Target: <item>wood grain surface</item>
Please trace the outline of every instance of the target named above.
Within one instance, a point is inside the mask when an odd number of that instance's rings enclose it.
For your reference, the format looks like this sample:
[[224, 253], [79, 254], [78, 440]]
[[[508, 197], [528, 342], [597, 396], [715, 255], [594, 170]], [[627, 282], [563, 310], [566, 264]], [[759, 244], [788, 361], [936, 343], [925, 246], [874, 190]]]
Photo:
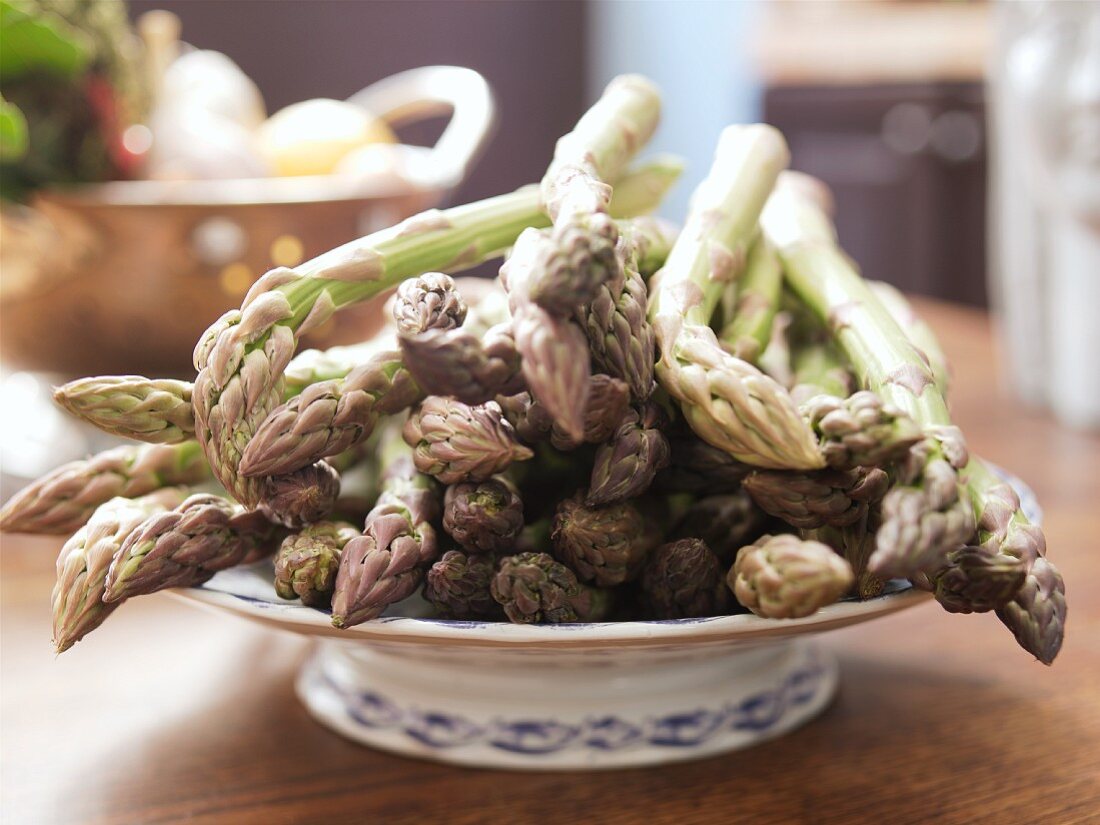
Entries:
[[791, 735], [747, 751], [673, 767], [598, 774], [517, 774], [449, 768], [373, 752], [344, 741], [311, 721], [292, 694], [292, 680], [309, 644], [236, 618], [191, 608], [163, 595], [128, 603], [95, 635], [57, 659], [49, 646], [48, 601], [58, 540], [4, 537], [2, 550], [0, 819], [5, 823], [453, 823], [735, 823], [1050, 823], [1096, 823], [1100, 807], [1100, 438], [1071, 432], [1004, 399], [997, 390], [988, 320], [978, 311], [921, 303], [955, 363], [954, 411], [975, 450], [1029, 480], [1045, 508], [1050, 553], [1065, 573], [1070, 610], [1066, 644], [1053, 669], [1031, 662], [992, 616], [950, 617], [932, 604], [824, 637], [841, 659], [842, 683], [838, 699], [822, 717]]

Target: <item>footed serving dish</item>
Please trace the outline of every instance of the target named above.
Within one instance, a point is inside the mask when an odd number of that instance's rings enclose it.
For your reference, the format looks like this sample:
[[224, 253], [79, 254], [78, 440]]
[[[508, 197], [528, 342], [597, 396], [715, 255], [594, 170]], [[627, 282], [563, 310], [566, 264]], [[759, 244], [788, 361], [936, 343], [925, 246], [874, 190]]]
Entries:
[[[823, 711], [837, 690], [838, 670], [835, 658], [817, 643], [817, 634], [879, 618], [932, 598], [901, 580], [891, 582], [883, 595], [866, 601], [844, 600], [803, 619], [777, 620], [746, 614], [695, 619], [544, 625], [429, 619], [428, 605], [415, 597], [395, 606], [381, 618], [342, 630], [332, 628], [328, 612], [278, 598], [273, 588], [270, 562], [222, 571], [201, 587], [169, 591], [183, 600], [257, 621], [275, 628], [317, 637], [317, 647], [297, 679], [297, 693], [316, 720], [355, 742], [404, 755], [463, 765], [521, 770], [612, 769], [694, 759], [750, 746], [794, 730]], [[1038, 523], [1041, 513], [1032, 491], [1019, 479], [1005, 475], [1017, 490], [1028, 518]]]

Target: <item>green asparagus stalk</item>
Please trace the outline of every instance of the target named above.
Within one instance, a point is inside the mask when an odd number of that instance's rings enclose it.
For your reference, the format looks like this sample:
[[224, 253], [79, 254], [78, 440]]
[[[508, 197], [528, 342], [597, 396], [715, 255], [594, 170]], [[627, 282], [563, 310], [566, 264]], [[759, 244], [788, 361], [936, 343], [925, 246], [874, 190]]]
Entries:
[[918, 315], [904, 295], [893, 285], [880, 281], [868, 280], [868, 286], [897, 323], [907, 334], [917, 348], [932, 371], [936, 385], [942, 395], [946, 398], [949, 390], [950, 368], [945, 354], [935, 334], [925, 321]]
[[514, 486], [504, 478], [492, 478], [482, 482], [464, 482], [450, 485], [445, 492], [443, 512], [443, 528], [467, 553], [504, 553], [512, 549], [524, 524], [523, 502]]
[[657, 365], [657, 380], [679, 403], [690, 426], [704, 440], [744, 462], [766, 467], [812, 469], [824, 465], [811, 434], [785, 390], [750, 364], [725, 353], [708, 325], [725, 285], [741, 273], [762, 207], [789, 156], [781, 134], [766, 126], [728, 127], [723, 133], [710, 174], [695, 192], [687, 222], [659, 276], [649, 309], [661, 355]]
[[103, 601], [109, 604], [168, 588], [192, 586], [206, 581], [218, 571], [262, 558], [275, 550], [283, 534], [258, 511], [248, 511], [241, 506], [218, 496], [196, 493], [174, 508], [146, 519], [126, 537], [110, 565], [104, 588]]
[[589, 489], [585, 502], [590, 506], [601, 506], [635, 497], [647, 490], [658, 472], [670, 463], [670, 447], [661, 427], [667, 423], [667, 416], [658, 404], [649, 401], [639, 409], [630, 409], [609, 441], [598, 447], [593, 465]]
[[847, 398], [854, 393], [856, 382], [849, 368], [842, 363], [842, 357], [832, 341], [796, 342], [790, 351], [791, 381], [792, 385], [791, 396], [801, 406], [814, 397], [823, 395], [835, 398]]
[[117, 497], [99, 506], [84, 525], [63, 546], [57, 561], [57, 580], [52, 593], [53, 641], [58, 654], [66, 651], [105, 621], [119, 604], [103, 602], [102, 597], [110, 564], [126, 537], [150, 516], [176, 506], [184, 499], [183, 488], [166, 488], [135, 499]]
[[853, 584], [854, 578], [850, 565], [827, 545], [814, 541], [804, 541], [793, 535], [783, 534], [775, 536], [766, 536], [740, 550], [728, 577], [728, 584], [740, 604], [759, 616], [776, 619], [801, 618], [812, 614], [843, 596]]
[[467, 307], [451, 277], [443, 273], [429, 272], [402, 282], [397, 291], [393, 308], [393, 317], [399, 331], [406, 334], [415, 334], [430, 330], [447, 330], [461, 327], [467, 315]]
[[834, 230], [802, 179], [791, 177], [775, 191], [764, 212], [760, 225], [780, 254], [788, 285], [831, 331], [866, 389], [874, 391], [888, 404], [904, 412], [930, 436], [927, 449], [918, 451], [903, 474], [907, 477], [883, 499], [883, 518], [870, 564], [872, 572], [879, 576], [910, 575], [943, 567], [947, 554], [967, 542], [974, 531], [974, 515], [959, 483], [957, 471], [967, 463], [966, 449], [960, 433], [951, 424], [944, 398], [936, 386], [932, 372], [908, 337], [875, 297], [846, 256], [837, 247]]
[[191, 441], [176, 445], [132, 445], [111, 449], [90, 458], [67, 463], [29, 485], [10, 499], [0, 511], [0, 532], [61, 534], [74, 531], [86, 523], [97, 507], [116, 497], [135, 498], [165, 487], [199, 483], [209, 478], [210, 470], [197, 443]]
[[866, 513], [869, 506], [883, 498], [889, 487], [889, 476], [881, 468], [857, 467], [850, 470], [827, 470], [808, 472], [775, 471], [757, 470], [744, 480], [744, 489], [761, 509], [795, 527], [810, 529], [825, 526], [844, 527], [857, 523]]
[[722, 329], [719, 337], [723, 346], [737, 358], [754, 364], [767, 346], [771, 337], [772, 323], [779, 307], [782, 282], [782, 274], [778, 258], [766, 239], [758, 238], [753, 244], [749, 251], [744, 273], [736, 284], [736, 299], [732, 316]]
[[368, 438], [382, 416], [395, 414], [416, 403], [424, 394], [405, 366], [400, 351], [382, 351], [341, 379], [314, 384], [270, 413], [258, 427], [241, 455], [238, 472], [245, 477], [270, 476], [293, 472], [326, 457], [341, 453]]
[[433, 476], [445, 485], [467, 481], [483, 481], [504, 470], [514, 462], [533, 458], [533, 452], [519, 442], [511, 425], [503, 416], [500, 406], [495, 401], [473, 407], [446, 397], [429, 396], [410, 414], [403, 431], [404, 439], [413, 450], [413, 459], [419, 472]]
[[447, 618], [463, 620], [499, 620], [504, 618], [503, 609], [493, 598], [491, 592], [491, 583], [496, 572], [496, 558], [486, 554], [470, 555], [453, 550], [446, 553], [432, 565], [425, 576], [424, 597], [435, 607], [439, 614]]
[[359, 534], [359, 530], [347, 522], [319, 522], [285, 538], [275, 556], [274, 571], [274, 587], [279, 598], [292, 600], [300, 598], [303, 604], [312, 607], [327, 607], [331, 601], [341, 554], [345, 545]]
[[425, 570], [439, 555], [439, 540], [434, 524], [440, 516], [441, 492], [433, 480], [417, 471], [405, 445], [394, 436], [383, 447], [383, 460], [387, 468], [383, 491], [375, 507], [367, 517], [362, 535], [351, 540], [343, 548], [332, 601], [332, 625], [342, 629], [378, 617], [386, 607], [411, 595], [421, 583]]
[[194, 422], [191, 401], [192, 385], [188, 382], [171, 379], [149, 379], [139, 376], [108, 376], [79, 379], [54, 389], [53, 397], [55, 402], [72, 414], [108, 433], [149, 443], [176, 444], [194, 437]]
[[491, 583], [491, 593], [495, 601], [502, 606], [507, 617], [512, 623], [567, 623], [604, 621], [610, 615], [613, 604], [611, 592], [582, 584], [571, 570], [546, 553], [521, 553], [503, 558]]
[[290, 361], [285, 370], [285, 387], [283, 400], [287, 400], [299, 394], [311, 385], [343, 378], [382, 351], [396, 348], [396, 337], [385, 330], [372, 338], [356, 344], [334, 346], [324, 350], [311, 349], [300, 352]]
[[640, 510], [629, 502], [622, 502], [605, 507], [591, 507], [585, 504], [583, 492], [559, 502], [554, 518], [551, 536], [556, 557], [574, 571], [580, 580], [601, 587], [611, 587], [635, 579], [640, 574], [647, 555], [660, 541], [659, 531], [645, 518]]
[[670, 619], [691, 618], [719, 615], [731, 607], [730, 593], [724, 582], [718, 559], [701, 539], [687, 538], [664, 544], [649, 554], [641, 579], [642, 600], [650, 616], [656, 619]]
[[[378, 296], [410, 277], [429, 271], [455, 272], [502, 254], [527, 226], [548, 226], [538, 190], [531, 188], [443, 211], [429, 210], [396, 226], [353, 241], [292, 269], [278, 268], [266, 274], [252, 287], [240, 310], [228, 312], [205, 333], [195, 350], [197, 376], [192, 397], [197, 436], [217, 478], [240, 502], [255, 506], [263, 488], [260, 480], [238, 474], [241, 453], [257, 429], [279, 402], [284, 391], [283, 373], [295, 349], [297, 336], [319, 326], [341, 307]], [[626, 218], [652, 210], [654, 202], [618, 203], [611, 203], [611, 214]], [[635, 174], [650, 175], [644, 167]]]

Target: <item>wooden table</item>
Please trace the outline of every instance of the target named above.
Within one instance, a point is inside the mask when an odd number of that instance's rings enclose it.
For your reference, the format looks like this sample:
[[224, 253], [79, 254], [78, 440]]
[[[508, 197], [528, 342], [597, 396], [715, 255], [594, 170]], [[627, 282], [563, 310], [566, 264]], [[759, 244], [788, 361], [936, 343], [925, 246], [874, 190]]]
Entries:
[[921, 304], [955, 363], [954, 410], [974, 450], [1026, 477], [1043, 501], [1050, 550], [1069, 582], [1070, 622], [1066, 645], [1052, 670], [1030, 661], [992, 616], [950, 617], [932, 604], [825, 637], [842, 661], [842, 686], [838, 699], [820, 719], [784, 738], [748, 751], [673, 767], [602, 774], [514, 774], [450, 768], [377, 753], [347, 743], [310, 720], [291, 692], [292, 677], [307, 652], [307, 642], [230, 617], [196, 610], [163, 595], [128, 604], [91, 638], [57, 659], [49, 648], [48, 602], [58, 541], [4, 537], [2, 559], [2, 822], [7, 823], [321, 823], [547, 823], [856, 823], [1083, 823], [1100, 817], [1100, 485], [1100, 439], [1063, 430], [1045, 417], [1003, 402], [995, 387], [989, 325], [982, 313], [947, 306]]

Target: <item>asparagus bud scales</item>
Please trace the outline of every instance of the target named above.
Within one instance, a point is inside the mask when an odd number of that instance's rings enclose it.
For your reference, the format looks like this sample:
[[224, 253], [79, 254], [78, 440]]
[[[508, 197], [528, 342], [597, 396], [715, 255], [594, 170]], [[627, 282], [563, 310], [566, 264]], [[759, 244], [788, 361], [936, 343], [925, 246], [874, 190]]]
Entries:
[[190, 441], [175, 445], [129, 445], [108, 450], [86, 459], [67, 463], [31, 484], [12, 497], [0, 511], [0, 531], [59, 534], [74, 531], [85, 523], [98, 506], [117, 496], [134, 497], [143, 495], [164, 487], [201, 482], [209, 477], [210, 470], [197, 443]]
[[133, 500], [121, 497], [115, 498], [98, 507], [89, 520], [63, 547], [57, 559], [57, 580], [52, 593], [53, 639], [58, 654], [64, 652], [105, 621], [119, 604], [103, 602], [103, 595], [111, 562], [127, 536], [153, 514], [178, 505], [185, 495], [180, 488], [169, 488]]
[[760, 616], [778, 619], [804, 617], [837, 600], [851, 587], [854, 578], [851, 566], [828, 546], [816, 541], [804, 541], [794, 535], [765, 536], [740, 550], [728, 577], [729, 586], [740, 603]]
[[276, 554], [274, 586], [277, 594], [284, 599], [301, 599], [302, 603], [309, 606], [328, 606], [333, 591], [341, 552], [344, 546], [360, 532], [352, 525], [344, 522], [322, 522], [305, 528], [300, 532], [287, 537]]
[[751, 365], [724, 352], [708, 325], [725, 284], [739, 273], [762, 207], [789, 155], [782, 137], [768, 126], [728, 127], [722, 135], [711, 172], [695, 193], [688, 219], [660, 275], [649, 307], [660, 352], [656, 375], [662, 386], [679, 401], [688, 422], [700, 437], [743, 461], [761, 466], [811, 468], [823, 466], [812, 436], [784, 389]]
[[178, 443], [194, 436], [194, 422], [191, 402], [192, 384], [172, 379], [148, 379], [141, 376], [107, 376], [75, 380], [55, 389], [53, 395], [54, 401], [71, 413], [91, 423], [106, 432], [151, 443]]
[[483, 481], [507, 468], [513, 461], [524, 461], [533, 457], [533, 452], [519, 442], [511, 425], [503, 416], [500, 406], [495, 401], [473, 407], [444, 397], [430, 396], [407, 419], [403, 431], [404, 440], [413, 450], [413, 459], [419, 471], [433, 476], [445, 484], [452, 484], [464, 481]]
[[258, 427], [241, 456], [239, 470], [245, 476], [264, 476], [291, 472], [326, 457], [338, 454], [368, 438], [382, 415], [397, 412], [419, 401], [422, 392], [405, 367], [399, 351], [384, 351], [375, 355], [344, 378], [312, 385], [270, 413]]
[[250, 512], [226, 499], [209, 494], [197, 494], [189, 497], [174, 509], [151, 517], [136, 528], [125, 540], [111, 563], [102, 600], [110, 603], [172, 587], [188, 586], [205, 582], [216, 572], [259, 557], [274, 550], [275, 527], [258, 513]]
[[418, 472], [413, 464], [408, 448], [395, 431], [387, 433], [382, 445], [382, 459], [387, 469], [382, 494], [366, 519], [363, 534], [352, 539], [343, 548], [332, 601], [332, 624], [338, 628], [346, 628], [379, 616], [386, 607], [411, 595], [421, 583], [424, 568], [434, 562], [439, 552], [439, 541], [434, 525], [439, 516], [441, 502], [438, 486], [431, 478]]

